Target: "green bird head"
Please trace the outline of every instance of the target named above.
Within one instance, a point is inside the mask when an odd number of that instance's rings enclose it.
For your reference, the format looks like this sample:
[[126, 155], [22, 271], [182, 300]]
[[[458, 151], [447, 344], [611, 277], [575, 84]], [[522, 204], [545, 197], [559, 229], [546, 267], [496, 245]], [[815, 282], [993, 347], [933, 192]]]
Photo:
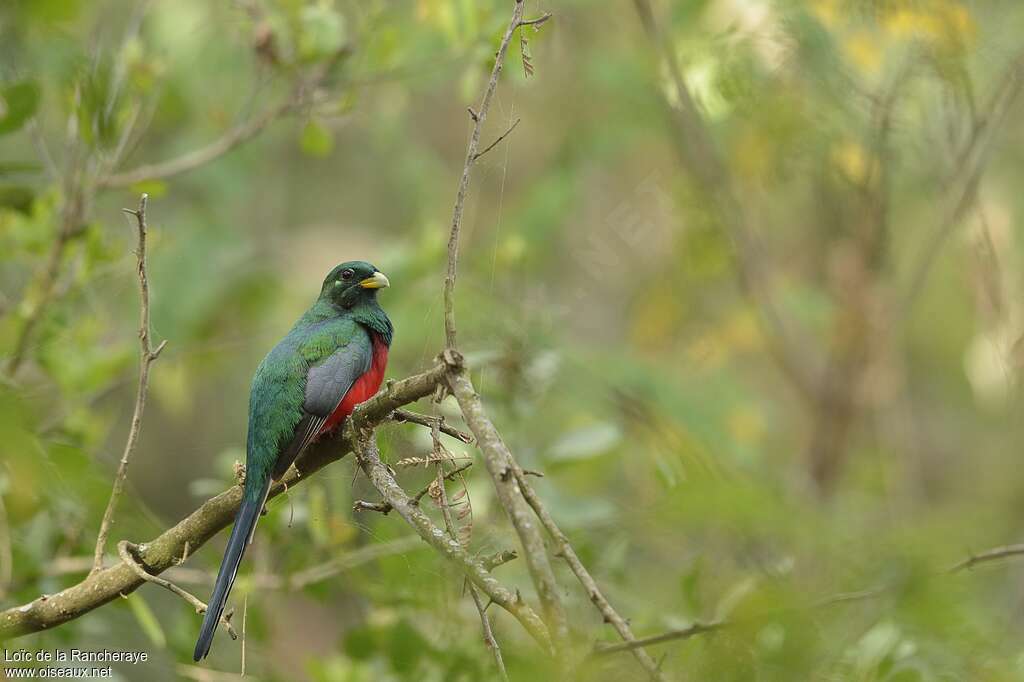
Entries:
[[377, 290], [389, 286], [388, 278], [373, 265], [364, 261], [349, 261], [336, 266], [325, 278], [321, 292], [320, 298], [328, 301], [339, 307], [349, 309], [364, 303], [369, 303], [375, 301]]

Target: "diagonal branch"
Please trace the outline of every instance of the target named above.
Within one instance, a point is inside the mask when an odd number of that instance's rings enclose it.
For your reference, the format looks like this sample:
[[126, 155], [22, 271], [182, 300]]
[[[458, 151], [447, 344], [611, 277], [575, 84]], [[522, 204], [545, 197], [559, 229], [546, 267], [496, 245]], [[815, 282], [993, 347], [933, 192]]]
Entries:
[[[170, 581], [148, 573], [138, 561], [134, 555], [139, 547], [122, 539], [117, 546], [119, 555], [123, 562], [141, 579], [165, 588], [183, 599], [195, 608], [197, 614], [205, 613], [209, 606], [187, 591]], [[229, 610], [228, 614], [222, 614], [220, 621], [226, 631], [233, 640], [238, 639], [230, 620], [233, 612]]]
[[1024, 555], [1024, 544], [1017, 544], [998, 547], [976, 554], [972, 553], [966, 558], [949, 568], [947, 572], [954, 573], [964, 570], [968, 570], [979, 564], [991, 562], [1007, 558], [1016, 557]]
[[[589, 598], [626, 643], [632, 642], [635, 638], [626, 620], [619, 615], [604, 596], [576, 554], [567, 537], [561, 531], [527, 480], [527, 474], [518, 464], [484, 411], [479, 396], [462, 367], [451, 367], [447, 377], [448, 386], [458, 402], [465, 418], [481, 449], [503, 504], [511, 515], [514, 509], [518, 514], [512, 518], [517, 531], [523, 531], [520, 535], [528, 563], [543, 556], [543, 562], [539, 568], [551, 572], [544, 545], [530, 515], [531, 508], [557, 545], [556, 555], [564, 559], [583, 586]], [[667, 679], [651, 656], [640, 647], [632, 651], [637, 660], [654, 680]]]
[[465, 419], [477, 442], [501, 504], [509, 517], [522, 545], [524, 558], [539, 596], [547, 622], [554, 633], [556, 643], [564, 645], [569, 636], [566, 616], [542, 534], [537, 527], [530, 509], [523, 498], [513, 472], [518, 467], [503, 440], [485, 413], [481, 402], [462, 368], [453, 366], [447, 378], [449, 388], [458, 402]]
[[947, 184], [947, 190], [957, 186], [958, 190], [948, 194], [949, 202], [933, 232], [923, 244], [918, 258], [913, 266], [906, 292], [897, 311], [896, 319], [908, 320], [910, 311], [923, 289], [932, 267], [943, 245], [975, 204], [981, 179], [993, 150], [997, 132], [1002, 128], [1012, 107], [1024, 86], [1024, 53], [1016, 57], [1006, 71], [991, 98], [985, 115], [973, 125], [969, 136], [962, 149], [958, 154], [952, 176]]
[[[508, 682], [508, 676], [498, 642], [493, 633], [489, 617], [486, 612], [486, 607], [482, 600], [477, 587], [472, 582], [466, 581], [469, 593], [480, 618], [484, 641], [486, 646], [491, 652], [500, 676], [504, 682]], [[458, 540], [455, 524], [452, 517], [448, 498], [445, 483], [449, 476], [445, 473], [443, 461], [439, 460], [436, 464], [436, 486], [438, 497], [437, 501], [442, 513], [448, 535], [452, 538]], [[435, 432], [435, 449], [438, 446]]]
[[134, 409], [128, 436], [115, 478], [113, 488], [98, 533], [94, 554], [92, 573], [100, 571], [103, 567], [103, 556], [110, 528], [113, 523], [118, 500], [122, 492], [127, 473], [129, 460], [137, 445], [147, 395], [150, 367], [164, 348], [167, 342], [163, 341], [154, 350], [150, 342], [150, 321], [149, 288], [146, 266], [146, 246], [147, 228], [146, 213], [148, 194], [142, 193], [138, 210], [122, 209], [136, 218], [138, 236], [137, 249], [137, 273], [140, 290], [140, 314], [138, 335], [140, 343], [139, 378]]
[[480, 561], [475, 558], [455, 539], [449, 536], [430, 519], [398, 484], [389, 470], [381, 461], [373, 435], [372, 430], [359, 428], [351, 422], [346, 428], [349, 440], [353, 445], [359, 465], [386, 502], [426, 541], [443, 556], [460, 566], [467, 578], [480, 588], [494, 603], [508, 611], [546, 652], [551, 651], [551, 641], [545, 624], [519, 594], [501, 585]]
[[207, 145], [166, 161], [140, 166], [131, 170], [109, 175], [100, 179], [97, 185], [101, 188], [117, 188], [150, 181], [163, 180], [205, 165], [226, 154], [257, 136], [268, 125], [288, 112], [294, 105], [290, 99], [233, 128], [216, 140]]

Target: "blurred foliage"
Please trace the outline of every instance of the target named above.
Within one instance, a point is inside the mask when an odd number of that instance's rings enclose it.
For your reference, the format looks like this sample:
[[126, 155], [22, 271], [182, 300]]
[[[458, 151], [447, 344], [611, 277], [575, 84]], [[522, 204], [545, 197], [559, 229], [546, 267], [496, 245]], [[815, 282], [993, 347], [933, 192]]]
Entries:
[[[860, 343], [866, 358], [836, 390], [856, 405], [849, 430], [826, 443], [847, 455], [831, 495], [814, 490], [806, 452], [830, 404], [807, 400], [776, 367], [757, 310], [741, 292], [732, 245], [681, 164], [667, 109], [678, 97], [629, 3], [527, 1], [527, 15], [556, 14], [540, 31], [525, 30], [534, 75], [527, 79], [519, 49], [512, 49], [485, 134], [485, 145], [521, 117], [520, 127], [479, 161], [467, 206], [457, 305], [460, 335], [494, 419], [525, 466], [546, 472], [537, 488], [612, 601], [642, 636], [721, 616], [738, 619], [734, 628], [651, 649], [673, 676], [713, 680], [1024, 680], [1020, 567], [1007, 562], [952, 577], [940, 573], [969, 552], [1024, 539], [1024, 481], [1019, 474], [1023, 305], [1021, 103], [1013, 99], [984, 163], [979, 198], [947, 238], [936, 233], [968, 161], [958, 153], [983, 123], [1020, 53], [1024, 4], [965, 0], [698, 0], [655, 4], [657, 17], [759, 236], [780, 310], [802, 330], [808, 363]], [[170, 343], [153, 370], [150, 406], [111, 540], [150, 538], [232, 481], [232, 463], [243, 458], [248, 381], [255, 365], [317, 293], [323, 273], [342, 260], [365, 257], [388, 274], [393, 286], [381, 296], [398, 329], [388, 374], [396, 378], [425, 366], [442, 345], [440, 293], [447, 225], [468, 131], [466, 107], [476, 105], [511, 3], [451, 1], [240, 0], [234, 3], [10, 0], [0, 7], [0, 355], [11, 356], [31, 319], [25, 362], [0, 382], [0, 582], [0, 606], [16, 605], [79, 580], [60, 566], [90, 554], [130, 417], [135, 378], [137, 303], [132, 234], [119, 209], [150, 193], [153, 332]], [[367, 484], [343, 461], [271, 504], [232, 597], [237, 612], [247, 598], [247, 673], [259, 680], [478, 680], [494, 674], [474, 610], [453, 570], [426, 549], [388, 556], [295, 591], [261, 586], [260, 576], [287, 576], [358, 548], [409, 534], [398, 518], [351, 513], [352, 500], [373, 497]], [[198, 619], [187, 603], [148, 586], [79, 620], [21, 641], [26, 647], [135, 648], [151, 651], [151, 665], [116, 669], [121, 679], [169, 680], [188, 674]], [[103, 177], [182, 155], [301, 95], [301, 101], [243, 145], [190, 172], [122, 188], [104, 187]], [[516, 545], [483, 470], [466, 473], [474, 514], [472, 549], [485, 554]], [[512, 679], [551, 679], [553, 674], [511, 617], [490, 609]], [[557, 567], [581, 654], [614, 637], [562, 566]], [[430, 434], [409, 424], [382, 430], [384, 452], [392, 461], [430, 451]], [[579, 679], [641, 679], [630, 656], [585, 658]], [[239, 646], [221, 635], [208, 664], [238, 671]], [[880, 586], [878, 597], [807, 609], [814, 599]], [[918, 297], [907, 295], [919, 258], [942, 239]], [[496, 570], [533, 599], [522, 560]], [[191, 568], [214, 570], [223, 538], [189, 560]], [[413, 468], [398, 472], [407, 489], [419, 490], [433, 474]], [[55, 278], [42, 277], [61, 238]], [[880, 110], [886, 112], [887, 138], [879, 143]], [[208, 585], [185, 584], [205, 599]]]

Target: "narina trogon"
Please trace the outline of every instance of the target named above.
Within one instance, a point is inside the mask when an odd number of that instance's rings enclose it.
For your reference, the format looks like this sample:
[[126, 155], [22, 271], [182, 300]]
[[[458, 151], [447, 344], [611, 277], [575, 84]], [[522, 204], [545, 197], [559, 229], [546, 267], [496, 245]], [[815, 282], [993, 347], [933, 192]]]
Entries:
[[251, 542], [255, 527], [264, 506], [272, 480], [279, 479], [308, 445], [340, 424], [356, 405], [372, 396], [382, 383], [394, 326], [377, 301], [377, 290], [389, 285], [388, 279], [369, 262], [353, 261], [336, 266], [327, 277], [317, 300], [259, 365], [251, 382], [245, 482], [242, 501], [235, 519], [193, 655], [197, 662], [207, 655], [247, 545]]

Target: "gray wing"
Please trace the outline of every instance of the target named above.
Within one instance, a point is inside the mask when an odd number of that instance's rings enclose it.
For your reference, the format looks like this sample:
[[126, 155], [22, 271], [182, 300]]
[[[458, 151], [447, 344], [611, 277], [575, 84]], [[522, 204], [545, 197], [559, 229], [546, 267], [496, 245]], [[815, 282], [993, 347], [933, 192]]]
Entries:
[[302, 418], [296, 426], [294, 436], [277, 459], [272, 476], [276, 479], [285, 473], [290, 465], [317, 436], [330, 416], [340, 403], [355, 381], [370, 368], [372, 361], [372, 348], [370, 344], [351, 342], [308, 370]]

